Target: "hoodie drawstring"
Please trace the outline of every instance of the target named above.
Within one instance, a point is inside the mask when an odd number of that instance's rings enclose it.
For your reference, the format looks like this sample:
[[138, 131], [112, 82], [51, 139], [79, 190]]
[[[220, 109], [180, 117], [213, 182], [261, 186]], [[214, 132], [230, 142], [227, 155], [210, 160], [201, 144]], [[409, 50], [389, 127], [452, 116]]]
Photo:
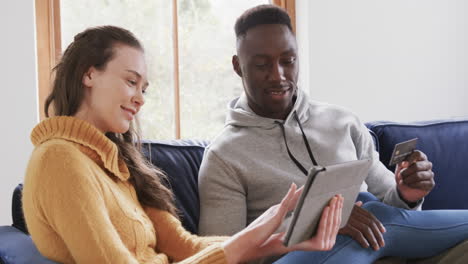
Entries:
[[[283, 123], [279, 121], [275, 121], [280, 127], [281, 128], [284, 140], [288, 154], [291, 159], [300, 170], [307, 176], [308, 172], [304, 167], [292, 154], [288, 146], [285, 132], [284, 123]], [[295, 112], [294, 110], [293, 115], [298, 124], [302, 134], [304, 143], [305, 143], [309, 156], [314, 166], [318, 166], [318, 165], [314, 157], [312, 152], [307, 138], [304, 132], [296, 111]]]

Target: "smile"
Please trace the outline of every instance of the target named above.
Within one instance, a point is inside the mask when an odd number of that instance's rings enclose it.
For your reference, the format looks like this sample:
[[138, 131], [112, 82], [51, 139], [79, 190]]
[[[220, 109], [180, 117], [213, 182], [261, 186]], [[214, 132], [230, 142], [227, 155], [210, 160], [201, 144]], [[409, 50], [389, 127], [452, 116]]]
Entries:
[[287, 91], [272, 91], [268, 93], [271, 93], [269, 94], [276, 95], [281, 95], [285, 93]]
[[287, 94], [291, 91], [291, 89], [290, 87], [286, 89], [270, 89], [266, 90], [266, 94], [270, 97], [275, 100], [280, 100], [285, 98]]
[[123, 109], [127, 116], [127, 119], [132, 120], [133, 120], [133, 119], [137, 112], [136, 111], [136, 110], [129, 108], [128, 108], [121, 106], [121, 109]]

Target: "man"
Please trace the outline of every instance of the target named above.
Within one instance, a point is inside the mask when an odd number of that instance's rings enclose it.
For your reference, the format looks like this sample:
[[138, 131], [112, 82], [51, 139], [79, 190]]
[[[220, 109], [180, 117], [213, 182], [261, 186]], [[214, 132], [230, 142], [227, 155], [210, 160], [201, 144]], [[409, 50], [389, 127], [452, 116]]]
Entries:
[[[284, 10], [271, 5], [262, 5], [247, 11], [236, 21], [237, 53], [232, 60], [234, 70], [242, 78], [245, 94], [231, 102], [225, 128], [206, 150], [199, 174], [199, 187], [201, 210], [199, 232], [204, 235], [231, 235], [241, 230], [272, 205], [278, 202], [287, 191], [289, 185], [294, 181], [299, 187], [305, 183], [307, 170], [315, 164], [325, 166], [353, 160], [370, 158], [373, 162], [368, 177], [361, 187], [361, 191], [368, 191], [386, 204], [407, 209], [419, 209], [424, 197], [434, 186], [434, 177], [431, 164], [422, 152], [416, 150], [394, 175], [380, 162], [371, 137], [367, 129], [356, 116], [342, 108], [309, 100], [302, 90], [297, 88], [299, 68], [296, 40], [291, 27], [290, 18]], [[384, 235], [386, 229], [372, 213], [360, 207], [359, 202], [355, 207], [346, 227], [340, 230], [340, 234], [349, 235], [365, 248], [370, 247], [377, 250], [385, 246]]]

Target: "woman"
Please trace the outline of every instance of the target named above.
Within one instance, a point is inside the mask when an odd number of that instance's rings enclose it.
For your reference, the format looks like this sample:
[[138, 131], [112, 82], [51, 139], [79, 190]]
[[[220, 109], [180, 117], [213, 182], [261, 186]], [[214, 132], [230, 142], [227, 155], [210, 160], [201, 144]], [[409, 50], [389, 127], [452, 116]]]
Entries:
[[266, 256], [282, 254], [294, 250], [329, 250], [333, 247], [341, 220], [342, 196], [335, 196], [323, 211], [318, 234], [311, 239], [289, 248], [284, 247], [281, 241], [283, 234], [273, 234], [287, 213], [294, 207], [301, 192], [293, 184], [280, 204], [272, 207], [244, 230], [232, 237], [197, 237], [184, 230], [177, 218], [171, 191], [161, 184], [162, 173], [145, 161], [138, 149], [139, 141], [133, 125], [133, 120], [144, 103], [144, 94], [148, 86], [143, 48], [139, 42], [129, 31], [113, 26], [90, 28], [77, 35], [67, 49], [55, 69], [56, 73], [52, 91], [46, 101], [45, 112], [48, 118], [51, 105], [56, 116], [44, 120], [33, 129], [31, 138], [35, 147], [27, 169], [23, 195], [24, 212], [29, 231], [40, 252], [48, 258], [63, 263], [239, 263]]

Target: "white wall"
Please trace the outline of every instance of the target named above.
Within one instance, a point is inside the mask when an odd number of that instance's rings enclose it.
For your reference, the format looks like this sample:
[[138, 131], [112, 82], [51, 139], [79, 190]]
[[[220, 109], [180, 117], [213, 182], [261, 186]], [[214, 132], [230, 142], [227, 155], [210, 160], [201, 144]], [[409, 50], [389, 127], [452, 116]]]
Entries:
[[23, 180], [26, 164], [32, 149], [29, 136], [31, 130], [37, 122], [37, 81], [36, 72], [34, 4], [33, 0], [21, 1], [3, 1], [0, 13], [0, 30], [1, 34], [0, 49], [0, 63], [1, 97], [0, 106], [1, 122], [0, 137], [1, 141], [0, 154], [1, 175], [0, 186], [0, 225], [8, 225], [12, 224], [11, 215], [11, 196], [15, 186]]
[[314, 99], [344, 106], [358, 114], [364, 121], [381, 120], [406, 121], [468, 116], [468, 0], [352, 0], [296, 0], [299, 49], [301, 56], [301, 82], [304, 89], [310, 89], [310, 95]]

